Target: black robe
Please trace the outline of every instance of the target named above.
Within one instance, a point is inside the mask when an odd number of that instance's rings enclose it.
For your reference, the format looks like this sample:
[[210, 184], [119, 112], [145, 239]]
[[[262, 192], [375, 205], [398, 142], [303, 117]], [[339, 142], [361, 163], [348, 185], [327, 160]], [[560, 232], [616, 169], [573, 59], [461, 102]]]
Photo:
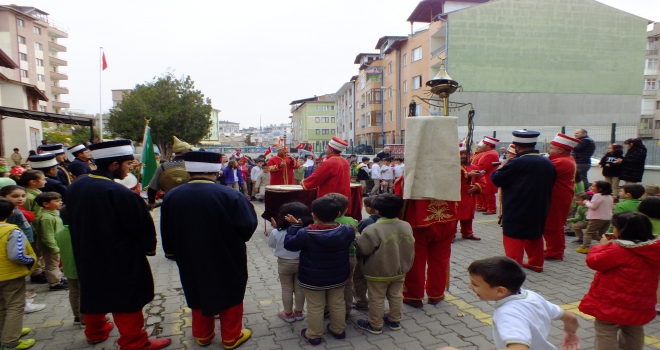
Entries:
[[151, 269], [146, 256], [155, 256], [156, 242], [155, 227], [147, 206], [141, 197], [121, 184], [114, 182], [109, 174], [99, 171], [93, 171], [90, 175], [77, 180], [69, 186], [67, 202], [73, 251], [81, 287], [81, 313], [86, 314], [137, 312], [154, 298], [154, 284]]
[[179, 268], [180, 277], [188, 306], [193, 309], [201, 309], [204, 315], [210, 316], [243, 302], [248, 276], [246, 247], [245, 242], [249, 241], [258, 224], [255, 210], [242, 193], [234, 189], [217, 184], [210, 180], [194, 180], [186, 184], [176, 187], [165, 195], [161, 210], [161, 224], [162, 246], [167, 256], [173, 256]]
[[46, 183], [44, 187], [45, 188], [39, 189], [43, 192], [55, 192], [59, 193], [62, 197], [63, 202], [66, 202], [67, 188], [68, 187], [64, 185], [59, 181], [55, 178], [50, 177], [46, 176]]
[[70, 179], [68, 171], [65, 170], [63, 166], [58, 166], [57, 180], [64, 185], [67, 186], [71, 184], [71, 179]]
[[491, 174], [491, 179], [494, 184], [502, 189], [501, 195], [502, 209], [502, 220], [503, 234], [511, 238], [533, 240], [542, 237], [549, 208], [556, 175], [555, 167], [548, 158], [539, 155], [537, 150], [520, 152], [516, 157], [510, 160], [501, 168]]
[[75, 177], [77, 177], [81, 175], [90, 173], [92, 171], [91, 168], [88, 163], [82, 161], [76, 158], [75, 160], [70, 163], [68, 167], [68, 171]]

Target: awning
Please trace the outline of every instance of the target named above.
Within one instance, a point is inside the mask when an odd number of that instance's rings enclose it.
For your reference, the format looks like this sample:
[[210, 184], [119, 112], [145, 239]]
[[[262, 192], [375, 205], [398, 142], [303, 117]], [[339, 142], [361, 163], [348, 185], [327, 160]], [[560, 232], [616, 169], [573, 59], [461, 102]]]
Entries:
[[85, 126], [93, 126], [93, 119], [85, 117], [51, 113], [6, 107], [0, 106], [0, 116], [5, 117], [10, 117], [33, 120], [56, 123]]

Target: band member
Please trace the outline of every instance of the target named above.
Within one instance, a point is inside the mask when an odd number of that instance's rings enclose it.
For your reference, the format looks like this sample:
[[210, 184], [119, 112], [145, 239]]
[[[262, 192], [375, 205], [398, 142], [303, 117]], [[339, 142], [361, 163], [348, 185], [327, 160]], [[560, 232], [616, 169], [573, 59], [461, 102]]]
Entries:
[[481, 240], [479, 236], [474, 235], [472, 226], [475, 212], [475, 202], [474, 198], [477, 187], [471, 184], [477, 176], [482, 175], [477, 171], [475, 174], [476, 166], [465, 164], [467, 149], [465, 143], [459, 143], [459, 151], [461, 159], [461, 201], [458, 203], [456, 219], [460, 225], [461, 238], [472, 240]]
[[165, 170], [176, 167], [184, 168], [183, 154], [192, 150], [192, 146], [189, 144], [180, 140], [175, 136], [173, 136], [173, 142], [172, 151], [176, 156], [170, 161], [160, 165], [157, 169], [152, 178], [148, 187], [147, 193], [148, 195], [148, 204], [152, 209], [155, 205], [156, 195], [162, 188], [160, 184], [160, 178]]
[[57, 168], [57, 179], [62, 185], [66, 186], [70, 185], [75, 178], [66, 168], [66, 154], [62, 144], [53, 144], [49, 145], [43, 145], [39, 147], [46, 153], [50, 153], [55, 154], [55, 159], [58, 163]]
[[293, 170], [298, 169], [300, 166], [298, 162], [290, 156], [287, 155], [288, 151], [284, 143], [278, 143], [275, 147], [277, 150], [277, 156], [270, 158], [267, 163], [266, 171], [270, 173], [270, 185], [295, 185], [295, 180]]
[[[339, 193], [351, 199], [350, 182], [350, 165], [347, 160], [341, 156], [341, 152], [348, 146], [347, 142], [337, 137], [333, 137], [331, 141], [327, 144], [325, 151], [326, 160], [307, 178], [301, 182], [302, 187], [307, 190], [317, 188], [317, 198], [320, 198], [329, 193]], [[350, 200], [348, 212], [350, 212]]]
[[580, 140], [560, 133], [552, 140], [548, 151], [550, 160], [554, 166], [556, 171], [556, 179], [554, 183], [550, 205], [543, 235], [546, 245], [545, 259], [563, 260], [565, 247], [565, 243], [564, 226], [569, 215], [571, 204], [575, 194], [574, 190], [575, 182], [575, 174], [577, 170], [575, 161], [570, 153], [573, 148], [580, 143]]
[[92, 169], [89, 162], [91, 158], [91, 154], [89, 149], [85, 145], [81, 144], [77, 144], [67, 149], [75, 158], [69, 165], [68, 168], [69, 172], [75, 177], [90, 173]]
[[[513, 133], [513, 141], [516, 151], [516, 157], [499, 166], [491, 176], [493, 183], [502, 189], [502, 215], [503, 243], [506, 256], [515, 260], [524, 267], [542, 273], [544, 260], [543, 251], [543, 232], [549, 207], [552, 190], [556, 175], [555, 168], [550, 160], [540, 155], [535, 148], [539, 132], [530, 130], [517, 130]], [[528, 259], [527, 263], [523, 263], [523, 256], [526, 251]]]
[[495, 195], [498, 189], [491, 181], [490, 176], [497, 168], [497, 165], [492, 164], [499, 162], [499, 155], [495, 149], [499, 141], [499, 139], [487, 136], [485, 136], [481, 143], [482, 144], [480, 153], [474, 157], [472, 164], [474, 166], [479, 170], [484, 171], [483, 175], [479, 176], [475, 184], [477, 186], [479, 195], [482, 201], [483, 209], [485, 209], [484, 215], [493, 215], [497, 213], [497, 208]]
[[156, 243], [156, 232], [148, 207], [139, 195], [113, 180], [126, 178], [134, 151], [131, 140], [115, 140], [90, 145], [91, 152], [98, 164], [98, 169], [70, 184], [68, 192], [68, 206], [71, 217], [69, 226], [81, 290], [80, 311], [84, 316], [86, 325], [85, 334], [89, 345], [106, 341], [115, 324], [106, 321], [106, 314], [111, 312], [119, 331], [118, 344], [121, 350], [134, 349], [154, 350], [164, 348], [172, 342], [169, 338], [149, 339], [144, 327], [143, 307], [154, 299], [154, 286], [152, 274], [147, 257], [155, 255]]
[[198, 151], [183, 154], [186, 170], [190, 176], [190, 181], [171, 190], [164, 199], [162, 207], [161, 224], [162, 243], [166, 256], [175, 259], [178, 266], [182, 285], [188, 306], [192, 311], [192, 333], [198, 345], [203, 346], [209, 345], [215, 336], [214, 315], [220, 315], [221, 334], [223, 347], [227, 349], [234, 349], [251, 337], [250, 329], [242, 329], [243, 309], [243, 301], [248, 277], [246, 244], [257, 227], [257, 218], [254, 208], [241, 193], [230, 188], [214, 183], [221, 168], [221, 155], [217, 153]]
[[40, 154], [27, 157], [32, 169], [39, 170], [44, 173], [46, 182], [43, 188], [39, 189], [43, 192], [56, 192], [60, 194], [63, 202], [66, 202], [67, 186], [63, 185], [57, 178], [58, 168], [55, 154], [43, 152], [45, 153]]

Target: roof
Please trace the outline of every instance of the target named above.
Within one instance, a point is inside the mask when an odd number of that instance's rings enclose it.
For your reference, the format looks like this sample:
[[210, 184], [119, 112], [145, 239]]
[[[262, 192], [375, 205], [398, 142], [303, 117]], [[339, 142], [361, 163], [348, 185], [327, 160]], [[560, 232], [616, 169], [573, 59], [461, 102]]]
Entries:
[[34, 85], [15, 80], [10, 79], [1, 73], [0, 74], [0, 80], [19, 85], [25, 86], [26, 88], [26, 93], [40, 100], [45, 101], [49, 101], [45, 94]]
[[386, 54], [391, 52], [392, 50], [397, 49], [397, 50], [401, 48], [401, 47], [408, 39], [406, 38], [404, 39], [400, 39], [395, 41], [389, 46], [388, 46], [384, 52]]
[[293, 105], [308, 102], [314, 101], [318, 100], [318, 96], [314, 96], [314, 97], [297, 100], [292, 101], [290, 104], [291, 105]]
[[67, 115], [20, 109], [0, 106], [0, 115], [10, 117], [11, 117], [57, 123], [66, 124], [86, 126], [93, 126], [93, 121], [91, 118], [80, 116]]
[[381, 54], [377, 53], [359, 53], [356, 57], [354, 63], [355, 64], [360, 64], [360, 62], [363, 56], [368, 56], [370, 55], [377, 56]]
[[11, 69], [18, 69], [19, 67], [1, 48], [0, 51], [0, 66], [3, 67]]
[[407, 36], [384, 36], [380, 38], [379, 39], [375, 48], [376, 49], [380, 50], [384, 42], [390, 39], [394, 39], [398, 40], [403, 39], [407, 39]]
[[[444, 13], [444, 5], [447, 0], [421, 0], [410, 15], [407, 20], [408, 22], [429, 23], [433, 22], [437, 15]], [[491, 0], [459, 0], [462, 2], [479, 3], [485, 3]]]

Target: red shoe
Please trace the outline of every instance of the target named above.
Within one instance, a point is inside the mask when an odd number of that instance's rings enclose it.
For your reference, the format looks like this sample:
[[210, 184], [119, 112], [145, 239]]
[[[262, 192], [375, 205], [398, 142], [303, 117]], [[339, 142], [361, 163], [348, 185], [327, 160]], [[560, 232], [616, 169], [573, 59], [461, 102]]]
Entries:
[[423, 303], [421, 300], [417, 300], [407, 299], [403, 298], [403, 303], [416, 308], [421, 308], [423, 307]]
[[487, 211], [482, 214], [484, 215], [493, 215], [497, 214], [496, 211]]
[[446, 297], [443, 295], [440, 297], [435, 298], [429, 297], [427, 303], [431, 305], [436, 305], [442, 301]]
[[162, 349], [166, 347], [171, 344], [171, 339], [169, 338], [151, 338], [150, 340], [149, 338], [147, 345], [146, 345], [141, 349], [146, 350], [157, 350]]
[[109, 334], [112, 329], [113, 329], [115, 325], [111, 322], [107, 322], [103, 328], [102, 331], [106, 332], [106, 333], [105, 337], [96, 339], [92, 339], [88, 338], [86, 340], [88, 344], [92, 345], [97, 344], [103, 342], [109, 338]]
[[481, 238], [473, 234], [471, 234], [467, 236], [462, 236], [463, 239], [472, 240], [480, 241], [481, 239]]
[[476, 208], [476, 211], [479, 212], [485, 212], [486, 210], [486, 208], [478, 208], [480, 207]]
[[553, 260], [562, 261], [563, 259], [563, 257], [557, 258], [559, 257], [554, 257], [547, 254], [544, 254], [544, 260]]
[[530, 265], [526, 263], [524, 263], [523, 262], [522, 267], [539, 273], [543, 272], [543, 268], [541, 267], [537, 267]]

